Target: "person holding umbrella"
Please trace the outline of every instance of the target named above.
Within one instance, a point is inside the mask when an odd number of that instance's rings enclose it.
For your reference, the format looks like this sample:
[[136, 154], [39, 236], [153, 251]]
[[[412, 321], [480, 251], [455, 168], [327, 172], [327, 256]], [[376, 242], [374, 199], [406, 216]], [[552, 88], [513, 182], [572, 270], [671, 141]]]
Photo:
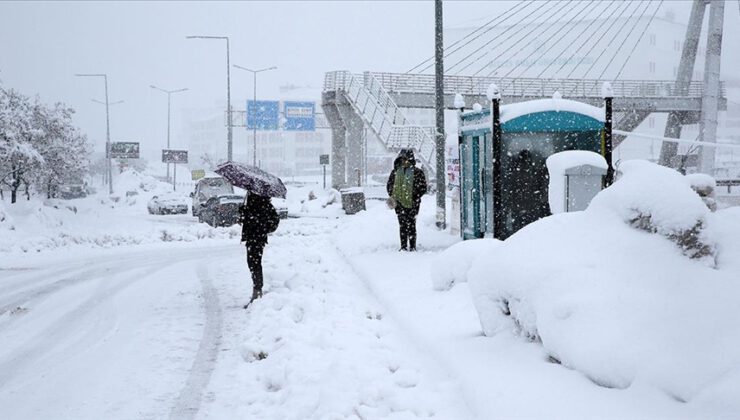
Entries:
[[242, 222], [242, 230], [241, 241], [245, 243], [247, 252], [247, 263], [252, 277], [253, 285], [253, 290], [250, 303], [256, 299], [262, 297], [263, 280], [262, 259], [264, 249], [268, 241], [268, 234], [274, 232], [277, 228], [279, 224], [279, 216], [271, 202], [269, 197], [260, 196], [253, 193], [248, 193], [245, 197], [245, 203], [240, 208], [240, 218]]
[[279, 178], [256, 167], [233, 162], [227, 162], [218, 166], [215, 172], [222, 176], [232, 184], [247, 191], [244, 204], [240, 206], [240, 220], [242, 224], [242, 232], [241, 241], [245, 243], [247, 252], [247, 263], [253, 280], [253, 291], [250, 301], [245, 308], [256, 299], [262, 297], [263, 280], [262, 261], [263, 252], [268, 240], [268, 234], [274, 232], [279, 224], [279, 215], [270, 201], [271, 197], [285, 198], [287, 191], [283, 183]]
[[394, 168], [391, 172], [387, 184], [387, 191], [397, 215], [399, 225], [401, 246], [400, 251], [416, 251], [416, 218], [419, 212], [421, 197], [427, 192], [426, 178], [422, 170], [415, 166], [416, 162], [412, 149], [402, 149], [394, 162]]

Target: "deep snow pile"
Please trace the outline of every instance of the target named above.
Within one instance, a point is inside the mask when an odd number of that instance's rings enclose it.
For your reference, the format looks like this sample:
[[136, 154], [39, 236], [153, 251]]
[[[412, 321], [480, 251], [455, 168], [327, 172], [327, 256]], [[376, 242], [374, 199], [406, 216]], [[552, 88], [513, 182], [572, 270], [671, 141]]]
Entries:
[[188, 242], [206, 238], [227, 239], [236, 237], [241, 233], [238, 226], [214, 229], [205, 224], [198, 223], [189, 215], [174, 215], [168, 216], [148, 215], [147, 203], [152, 196], [171, 191], [171, 185], [129, 169], [114, 178], [114, 195], [110, 196], [103, 191], [81, 199], [71, 200], [41, 200], [35, 197], [28, 201], [23, 197], [14, 205], [0, 200], [0, 252], [24, 253], [31, 252], [40, 252], [79, 245], [87, 247], [106, 248], [117, 246], [161, 242], [184, 241]]
[[474, 259], [481, 255], [489, 255], [494, 252], [499, 247], [502, 242], [496, 239], [488, 238], [482, 238], [460, 242], [448, 248], [440, 253], [438, 258], [433, 261], [430, 272], [433, 289], [442, 291], [451, 289], [457, 283], [467, 281], [468, 270], [472, 266]]
[[[555, 215], [529, 225], [492, 250], [478, 249], [468, 273], [468, 281], [484, 332], [489, 337], [509, 330], [540, 343], [553, 359], [584, 374], [598, 385], [620, 389], [638, 385], [655, 387], [676, 400], [709, 406], [740, 409], [735, 393], [740, 387], [740, 329], [736, 325], [740, 312], [740, 209], [730, 209], [711, 213], [680, 174], [645, 162], [628, 162], [621, 166], [622, 178], [597, 196], [586, 211]], [[688, 252], [676, 238], [687, 232], [694, 232], [703, 244], [711, 244], [717, 258]]]

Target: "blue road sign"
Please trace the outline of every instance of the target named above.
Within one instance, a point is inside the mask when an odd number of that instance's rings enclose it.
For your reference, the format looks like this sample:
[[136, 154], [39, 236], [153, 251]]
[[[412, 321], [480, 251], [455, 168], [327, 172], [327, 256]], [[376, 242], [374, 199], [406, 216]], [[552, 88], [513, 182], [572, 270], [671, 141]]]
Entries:
[[284, 130], [289, 131], [315, 131], [315, 102], [310, 102], [283, 101], [285, 119]]
[[259, 100], [257, 101], [247, 100], [247, 119], [246, 123], [247, 129], [268, 130], [277, 130], [279, 126], [279, 101], [273, 101]]

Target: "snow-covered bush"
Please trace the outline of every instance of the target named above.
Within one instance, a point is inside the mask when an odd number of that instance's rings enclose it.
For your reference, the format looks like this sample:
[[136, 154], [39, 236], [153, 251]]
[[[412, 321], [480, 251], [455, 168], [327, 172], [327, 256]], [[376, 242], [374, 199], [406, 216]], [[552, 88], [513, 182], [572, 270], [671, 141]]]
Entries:
[[[708, 389], [740, 389], [740, 375], [727, 375], [740, 369], [740, 362], [735, 349], [740, 348], [740, 330], [736, 326], [740, 310], [740, 243], [740, 212], [729, 209], [711, 213], [679, 174], [640, 161], [622, 165], [623, 177], [598, 195], [586, 211], [554, 215], [530, 224], [506, 240], [485, 258], [476, 258], [468, 273], [468, 282], [484, 334], [488, 336], [512, 332], [540, 344], [553, 361], [580, 372], [597, 384], [607, 387], [653, 386], [677, 401], [688, 401], [701, 398]], [[684, 255], [668, 237], [691, 231], [698, 226], [697, 236], [717, 244], [717, 265], [713, 267]], [[647, 223], [654, 235], [634, 227], [636, 223]]]
[[694, 191], [700, 196], [707, 207], [712, 211], [717, 211], [717, 205], [715, 192], [716, 188], [716, 180], [711, 176], [704, 174], [697, 173], [695, 174], [689, 174], [685, 176], [685, 180]]
[[588, 211], [605, 213], [610, 212], [615, 214], [628, 224], [636, 228], [661, 235], [673, 241], [691, 258], [714, 257], [714, 246], [704, 233], [704, 229], [709, 210], [698, 195], [694, 192], [681, 174], [674, 170], [645, 161], [629, 161], [620, 165], [621, 176], [617, 182], [596, 196], [590, 204]]

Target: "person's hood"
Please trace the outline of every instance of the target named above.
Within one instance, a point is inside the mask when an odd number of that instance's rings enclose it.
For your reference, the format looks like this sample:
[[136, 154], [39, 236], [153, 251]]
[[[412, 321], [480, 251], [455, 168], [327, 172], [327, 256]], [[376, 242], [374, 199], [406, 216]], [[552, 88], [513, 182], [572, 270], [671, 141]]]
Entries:
[[402, 149], [399, 153], [398, 158], [402, 159], [406, 159], [410, 161], [413, 167], [416, 165], [416, 162], [414, 154], [412, 149]]

